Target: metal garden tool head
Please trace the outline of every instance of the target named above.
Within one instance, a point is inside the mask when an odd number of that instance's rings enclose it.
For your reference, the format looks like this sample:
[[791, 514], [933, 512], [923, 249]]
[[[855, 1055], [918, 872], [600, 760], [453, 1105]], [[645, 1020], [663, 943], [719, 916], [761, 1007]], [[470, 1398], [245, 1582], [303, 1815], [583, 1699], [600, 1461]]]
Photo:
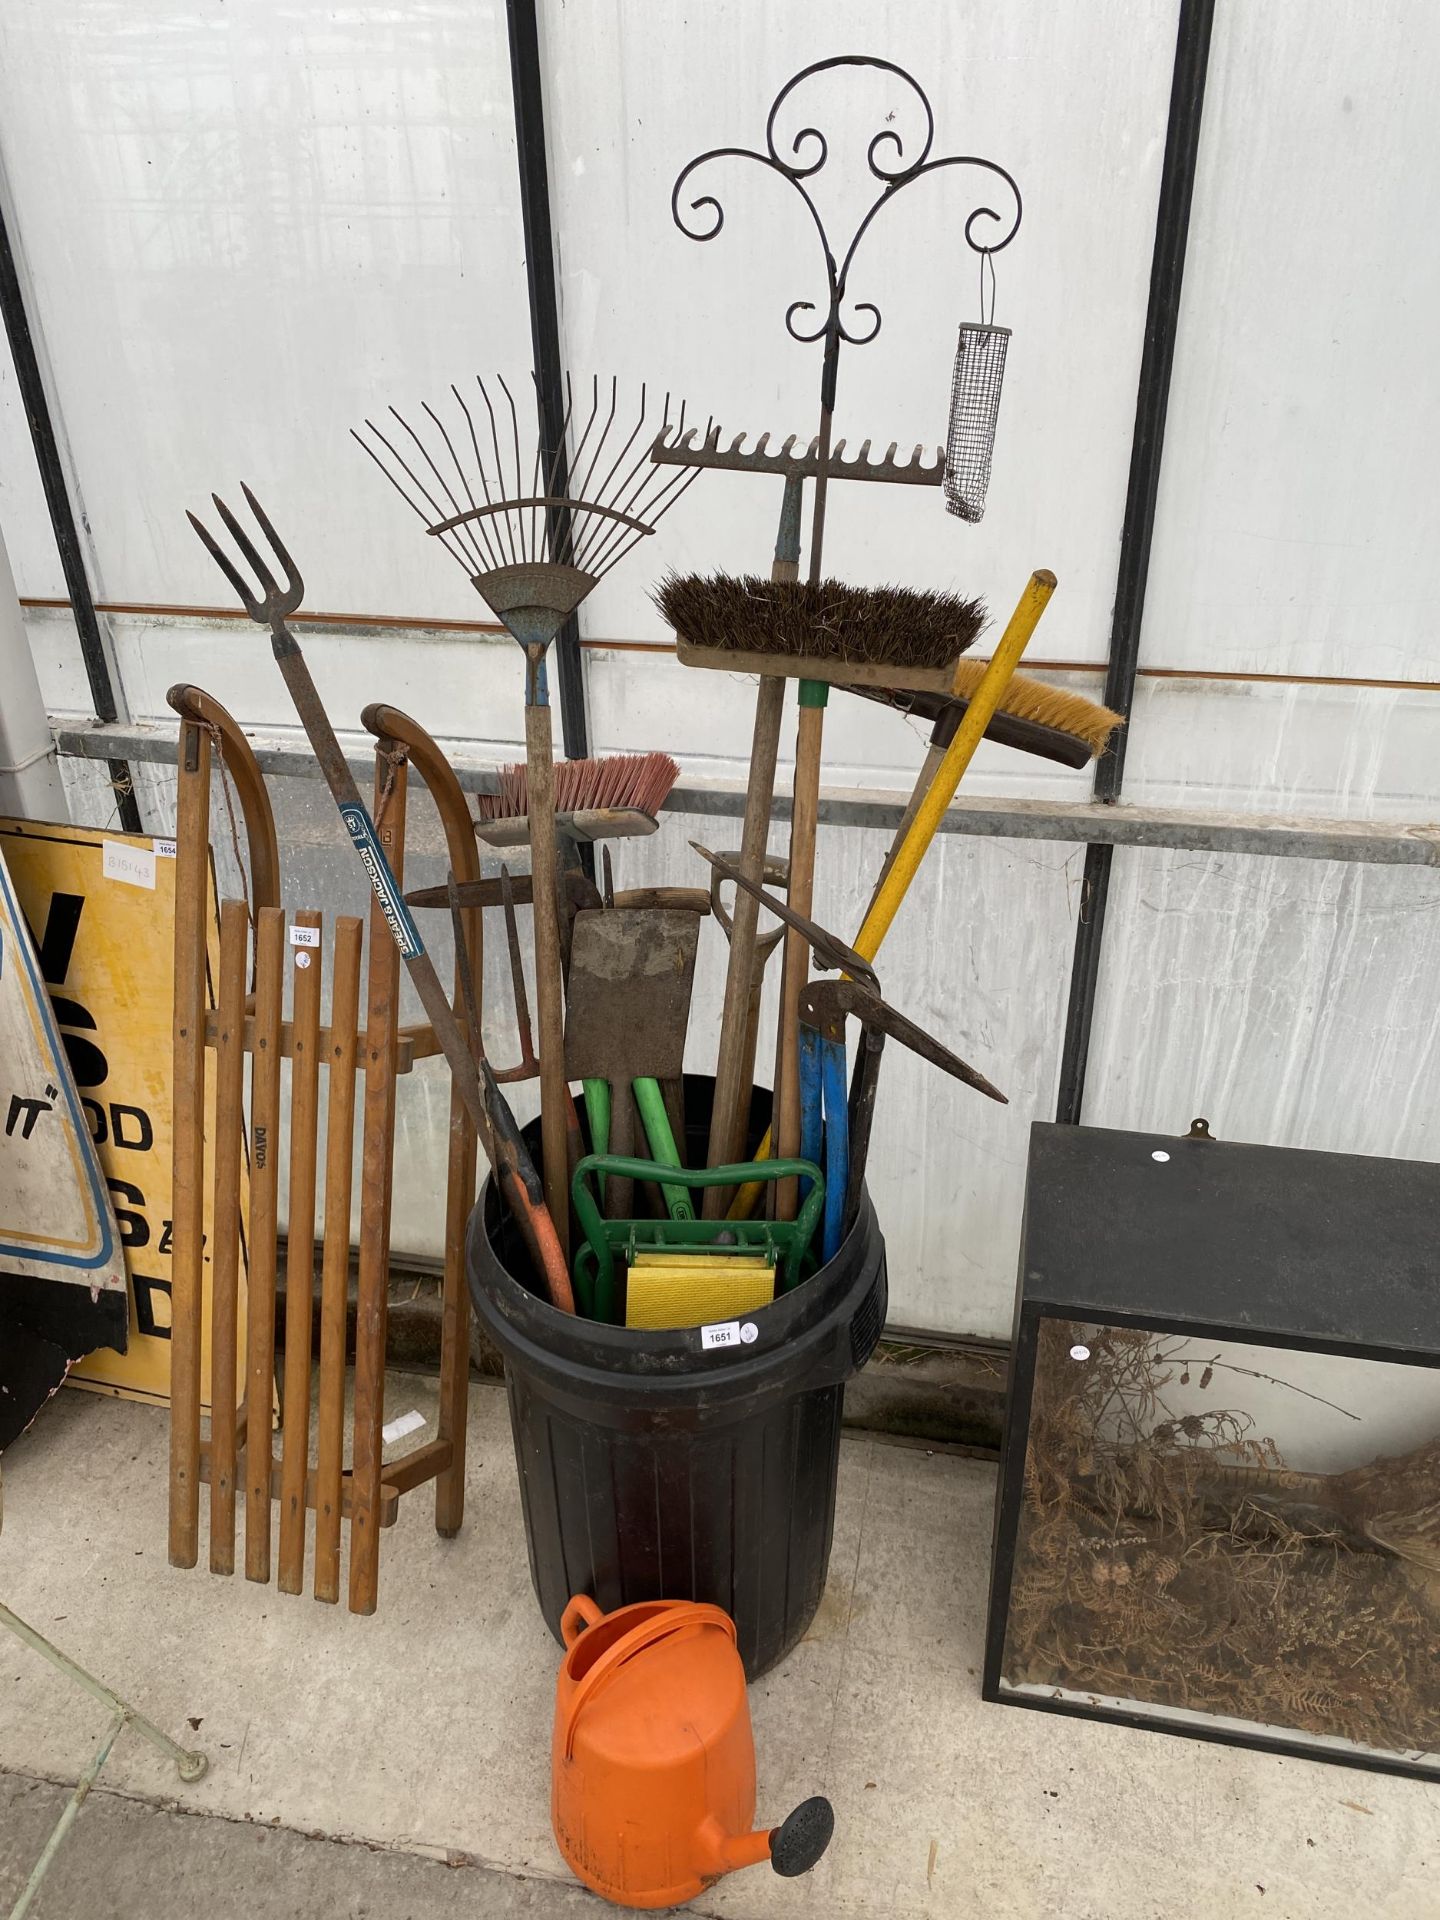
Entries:
[[827, 1037], [843, 1037], [845, 1019], [854, 1017], [868, 1030], [894, 1039], [926, 1061], [999, 1103], [1008, 1104], [1008, 1098], [972, 1066], [883, 1000], [873, 988], [854, 978], [812, 982], [801, 992], [801, 1019]]
[[[857, 1216], [868, 1160], [881, 1054], [887, 1036], [993, 1100], [1007, 1104], [1007, 1098], [981, 1074], [883, 1000], [874, 986], [854, 978], [810, 983], [799, 996], [803, 1116], [808, 1128], [806, 1158], [819, 1158], [823, 1120], [827, 1180], [826, 1258], [832, 1255]], [[862, 1024], [861, 1046], [847, 1099], [845, 1091], [845, 1021], [852, 1015]]]
[[[593, 1132], [597, 1131], [591, 1083], [609, 1085], [608, 1147], [621, 1156], [631, 1153], [633, 1136], [632, 1084], [638, 1080], [664, 1081], [682, 1075], [700, 918], [694, 911], [616, 907], [578, 913], [574, 922], [564, 1043], [566, 1079], [584, 1079]], [[631, 1204], [618, 1182], [606, 1192], [614, 1216], [625, 1217]]]
[[503, 376], [496, 376], [498, 402], [480, 376], [469, 399], [452, 383], [450, 419], [422, 402], [429, 426], [418, 430], [392, 406], [388, 431], [369, 419], [353, 435], [436, 539], [460, 566], [487, 605], [527, 653], [529, 703], [542, 697], [545, 650], [595, 585], [648, 534], [694, 479], [696, 471], [660, 473], [649, 460], [651, 438], [672, 426], [667, 393], [657, 427], [642, 384], [638, 413], [622, 442], [617, 379], [606, 404], [598, 376], [593, 379], [591, 407], [582, 432], [571, 433], [575, 399], [567, 381], [567, 407], [555, 449], [546, 455], [537, 432], [522, 426], [514, 397]]
[[235, 591], [251, 620], [269, 626], [277, 642], [287, 637], [286, 616], [300, 608], [305, 587], [300, 572], [249, 486], [242, 483], [243, 495], [278, 560], [286, 582], [279, 586], [240, 522], [217, 493], [211, 496], [216, 510], [257, 580], [258, 592], [254, 590], [196, 515], [187, 511], [187, 519]]
[[[723, 903], [722, 890], [727, 874], [717, 865], [712, 868], [709, 896], [711, 909], [716, 920], [729, 939], [732, 925], [731, 917]], [[789, 862], [782, 856], [767, 854], [764, 859], [761, 878], [764, 885], [782, 890], [788, 883]], [[757, 971], [760, 969], [783, 937], [783, 925], [775, 928], [757, 941], [756, 948]], [[740, 854], [736, 851], [714, 857], [718, 861], [728, 862], [732, 868], [739, 864]]]
[[691, 840], [691, 847], [704, 858], [718, 874], [756, 897], [761, 904], [787, 925], [804, 935], [811, 946], [816, 964], [825, 969], [840, 970], [868, 983], [878, 992], [878, 980], [873, 969], [862, 955], [815, 922], [789, 906], [785, 900], [768, 889], [749, 880], [733, 861]]
[[[794, 457], [790, 441], [778, 455], [767, 455], [766, 436], [749, 456], [741, 454], [739, 440], [728, 450], [706, 444], [709, 462], [762, 471], [790, 467], [816, 480], [809, 576], [818, 581], [828, 479], [837, 478], [938, 481], [940, 464], [914, 475], [896, 470], [893, 445], [883, 461], [871, 462], [868, 442], [846, 472], [830, 442], [841, 344], [863, 348], [881, 335], [882, 314], [873, 300], [857, 298], [850, 280], [860, 247], [884, 207], [911, 184], [957, 167], [974, 179], [973, 203], [961, 229], [966, 245], [993, 274], [993, 256], [1011, 243], [1022, 221], [1021, 195], [1014, 179], [1000, 164], [974, 155], [934, 154], [935, 117], [930, 102], [914, 77], [892, 62], [866, 55], [839, 55], [805, 66], [779, 90], [766, 117], [763, 148], [728, 145], [701, 153], [681, 170], [672, 187], [671, 214], [680, 231], [696, 242], [714, 241], [725, 226], [724, 210], [714, 189], [690, 197], [692, 176], [715, 160], [751, 159], [790, 184], [803, 199], [821, 245], [828, 296], [821, 306], [809, 300], [791, 302], [784, 312], [785, 329], [798, 343], [822, 345], [819, 431], [807, 454]], [[810, 100], [812, 81], [862, 68], [884, 111], [883, 122], [863, 150], [868, 172], [860, 216], [848, 240], [831, 238], [817, 205], [816, 180], [833, 157], [856, 151], [852, 143], [826, 139], [818, 112], [824, 104], [823, 91]], [[994, 408], [981, 420], [985, 479], [1003, 361], [1003, 344], [994, 376]], [[976, 508], [973, 488], [960, 495], [977, 520], [985, 502], [982, 482]], [[924, 468], [919, 448], [911, 466]], [[804, 90], [805, 104], [792, 97]]]

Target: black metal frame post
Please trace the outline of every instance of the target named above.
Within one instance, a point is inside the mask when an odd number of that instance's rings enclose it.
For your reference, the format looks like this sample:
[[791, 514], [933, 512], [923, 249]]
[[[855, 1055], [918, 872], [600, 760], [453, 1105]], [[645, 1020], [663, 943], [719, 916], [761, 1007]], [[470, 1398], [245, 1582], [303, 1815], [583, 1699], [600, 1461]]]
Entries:
[[[119, 716], [109, 666], [64, 473], [4, 209], [0, 205], [0, 305], [56, 545], [58, 549], [95, 714], [101, 722], [115, 722]], [[144, 831], [127, 762], [113, 759], [108, 764], [123, 830], [134, 833]]]
[[[534, 370], [538, 386], [541, 459], [553, 493], [564, 495], [569, 487], [562, 430], [566, 412], [545, 134], [543, 88], [536, 0], [507, 0], [507, 17]], [[560, 629], [554, 645], [563, 747], [569, 758], [585, 758], [589, 751], [588, 721], [577, 618], [572, 613]]]
[[[1130, 720], [1156, 511], [1214, 14], [1214, 0], [1181, 0], [1136, 411], [1104, 696], [1107, 704]], [[1114, 848], [1091, 842], [1086, 851], [1064, 1039], [1056, 1119], [1065, 1125], [1080, 1122]], [[1129, 727], [1118, 729], [1096, 767], [1095, 799], [1112, 804], [1120, 797]]]

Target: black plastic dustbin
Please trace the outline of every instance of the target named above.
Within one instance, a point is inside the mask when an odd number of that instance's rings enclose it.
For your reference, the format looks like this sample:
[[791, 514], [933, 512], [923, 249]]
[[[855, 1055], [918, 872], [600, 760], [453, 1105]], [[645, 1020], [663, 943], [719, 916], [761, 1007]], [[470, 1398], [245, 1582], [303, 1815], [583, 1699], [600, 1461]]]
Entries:
[[[802, 1287], [744, 1318], [755, 1330], [739, 1348], [704, 1348], [700, 1329], [641, 1332], [564, 1316], [535, 1294], [528, 1260], [490, 1182], [472, 1215], [467, 1236], [467, 1275], [476, 1315], [503, 1355], [533, 1586], [552, 1634], [571, 1595], [588, 1594], [605, 1610], [656, 1598], [696, 1599], [721, 1605], [735, 1618], [745, 1670], [752, 1679], [778, 1662], [801, 1638], [820, 1604], [832, 1540], [844, 1382], [867, 1362], [880, 1336], [888, 1303], [884, 1244], [868, 1195], [840, 1251]], [[687, 1076], [686, 1113], [690, 1152], [702, 1157], [711, 1082]]]

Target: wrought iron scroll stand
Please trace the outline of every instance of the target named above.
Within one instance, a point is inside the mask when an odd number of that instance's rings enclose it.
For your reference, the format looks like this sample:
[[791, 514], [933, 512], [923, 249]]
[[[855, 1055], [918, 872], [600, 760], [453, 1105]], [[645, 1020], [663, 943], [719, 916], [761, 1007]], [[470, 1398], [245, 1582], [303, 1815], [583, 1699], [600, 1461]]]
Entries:
[[[822, 323], [807, 332], [797, 317], [817, 312], [816, 303], [797, 299], [786, 308], [785, 329], [800, 344], [823, 343], [818, 434], [805, 452], [797, 454], [793, 435], [776, 454], [768, 451], [768, 433], [745, 453], [743, 432], [724, 450], [716, 428], [697, 446], [697, 429], [658, 437], [651, 454], [658, 463], [718, 467], [776, 474], [788, 480], [815, 479], [808, 575], [812, 583], [820, 579], [828, 485], [831, 478], [939, 486], [943, 478], [943, 452], [928, 462], [920, 445], [908, 461], [897, 460], [893, 442], [882, 459], [872, 460], [867, 440], [854, 460], [843, 460], [844, 440], [831, 447], [840, 345], [863, 346], [875, 341], [883, 316], [873, 301], [853, 302], [853, 315], [869, 315], [868, 331], [855, 332], [844, 318], [851, 270], [859, 245], [882, 208], [914, 181], [949, 167], [978, 167], [1002, 183], [1014, 200], [1013, 215], [1006, 217], [985, 203], [975, 206], [964, 221], [964, 238], [985, 265], [1016, 236], [1023, 213], [1018, 184], [1000, 164], [972, 155], [931, 156], [935, 120], [929, 100], [915, 78], [894, 63], [871, 56], [847, 55], [813, 63], [791, 78], [775, 97], [766, 120], [764, 151], [734, 146], [712, 148], [689, 162], [676, 179], [671, 196], [672, 217], [680, 231], [700, 243], [716, 239], [724, 225], [724, 211], [714, 194], [703, 193], [682, 209], [681, 194], [693, 174], [712, 161], [731, 157], [756, 161], [790, 183], [802, 198], [819, 237], [827, 274], [828, 298]], [[838, 260], [806, 182], [821, 172], [829, 157], [829, 144], [818, 128], [806, 124], [790, 138], [788, 160], [776, 149], [776, 121], [787, 99], [811, 77], [833, 69], [859, 67], [892, 74], [912, 92], [924, 115], [924, 136], [917, 157], [906, 163], [904, 135], [888, 124], [872, 137], [865, 153], [870, 174], [882, 185]], [[993, 222], [996, 236], [984, 241], [976, 230], [979, 222]], [[893, 168], [883, 162], [893, 148]]]

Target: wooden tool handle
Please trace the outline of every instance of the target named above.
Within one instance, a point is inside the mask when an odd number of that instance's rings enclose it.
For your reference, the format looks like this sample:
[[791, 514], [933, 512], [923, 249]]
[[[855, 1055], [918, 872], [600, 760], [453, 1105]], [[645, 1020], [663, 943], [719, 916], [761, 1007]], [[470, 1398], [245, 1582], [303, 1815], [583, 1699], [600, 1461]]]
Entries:
[[562, 959], [558, 913], [552, 730], [550, 708], [537, 702], [526, 706], [525, 713], [537, 1009], [539, 1033], [543, 1175], [546, 1202], [562, 1249], [568, 1253], [569, 1198], [567, 1189], [566, 1108], [567, 1083], [564, 1064]]
[[[754, 895], [736, 888], [716, 1068], [716, 1078], [706, 1165], [734, 1164], [744, 1159], [751, 1088], [744, 1069], [760, 906]], [[784, 679], [768, 676], [761, 679], [758, 690], [739, 866], [747, 877], [759, 882], [763, 879], [785, 692]], [[704, 1218], [722, 1218], [728, 1197], [721, 1189], [708, 1189], [704, 1199]]]
[[[620, 1157], [632, 1157], [635, 1150], [635, 1116], [632, 1092], [628, 1083], [619, 1083], [611, 1087], [610, 1153]], [[634, 1201], [634, 1181], [617, 1175], [608, 1181], [605, 1199], [606, 1217], [613, 1219], [627, 1219], [633, 1217]]]
[[705, 889], [675, 886], [653, 886], [618, 890], [606, 904], [618, 909], [652, 909], [693, 912], [707, 917], [711, 911], [710, 895]]
[[867, 914], [874, 905], [888, 877], [900, 848], [903, 844], [912, 823], [943, 761], [945, 748], [931, 741], [905, 810], [897, 826], [867, 907]]
[[[812, 915], [814, 873], [826, 689], [819, 683], [801, 682], [790, 849], [788, 897], [789, 905], [806, 918]], [[788, 927], [784, 944], [779, 1036], [777, 1044], [778, 1118], [775, 1137], [779, 1158], [792, 1159], [799, 1156], [801, 1127], [798, 1047], [799, 1000], [808, 979], [809, 947], [805, 934]], [[787, 1179], [777, 1186], [776, 1218], [793, 1220], [798, 1206], [798, 1185]]]
[[[749, 1044], [750, 1004], [757, 946], [758, 900], [738, 888], [732, 922], [707, 1161], [708, 1166], [737, 1163], [744, 1158], [752, 1083], [744, 1063]], [[763, 881], [784, 698], [784, 678], [762, 674], [758, 692], [739, 866], [747, 880]], [[772, 581], [786, 583], [797, 580], [804, 484], [798, 475], [787, 473], [771, 572]], [[722, 1217], [730, 1195], [714, 1188], [705, 1190], [703, 1216], [707, 1219]]]

